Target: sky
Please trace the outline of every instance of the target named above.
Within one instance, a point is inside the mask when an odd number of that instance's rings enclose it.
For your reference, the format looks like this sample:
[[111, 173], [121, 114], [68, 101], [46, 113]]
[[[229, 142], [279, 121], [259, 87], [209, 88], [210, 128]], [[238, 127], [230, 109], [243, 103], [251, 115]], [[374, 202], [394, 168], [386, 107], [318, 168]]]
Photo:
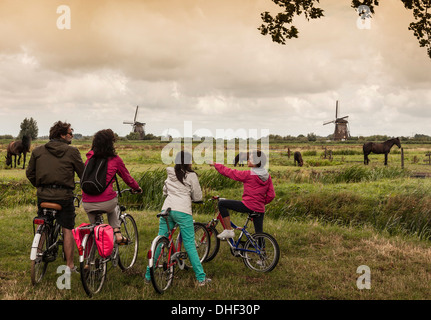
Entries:
[[257, 28], [261, 25], [260, 12], [276, 13], [281, 9], [269, 0], [52, 0], [0, 0], [0, 134], [18, 135], [22, 119], [31, 117], [37, 121], [40, 136], [47, 135], [52, 124], [59, 120], [71, 123], [75, 133], [90, 135], [102, 129], [110, 128], [121, 136], [127, 135], [133, 128], [122, 121], [132, 121], [139, 105], [137, 121], [146, 123], [146, 133], [184, 135], [186, 131], [198, 135], [217, 135], [249, 137], [268, 133], [286, 136], [313, 133], [323, 137], [333, 133], [334, 124], [322, 124], [335, 119], [335, 104], [339, 101], [339, 116], [348, 116], [351, 136], [389, 135], [395, 136], [431, 135], [431, 60], [407, 26], [415, 19], [399, 0], [386, 0], [377, 7], [367, 29], [357, 27], [358, 14], [348, 0], [326, 0], [319, 3], [326, 17], [308, 22], [302, 17], [295, 17], [294, 24], [299, 30], [299, 38], [288, 40], [286, 45], [274, 44], [269, 36], [262, 36]]

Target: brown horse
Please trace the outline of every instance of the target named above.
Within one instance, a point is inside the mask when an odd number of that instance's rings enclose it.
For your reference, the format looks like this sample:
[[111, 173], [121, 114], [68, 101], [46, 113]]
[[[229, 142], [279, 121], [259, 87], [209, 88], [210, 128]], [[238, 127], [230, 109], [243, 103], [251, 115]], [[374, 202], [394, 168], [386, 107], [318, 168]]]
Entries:
[[237, 154], [235, 158], [234, 164], [235, 168], [239, 163], [239, 166], [244, 166], [244, 161], [247, 161], [249, 158], [249, 153], [245, 152], [241, 152]]
[[298, 151], [297, 150], [294, 154], [294, 163], [296, 167], [296, 164], [297, 162], [300, 167], [304, 166], [303, 165], [303, 161], [301, 153]]
[[368, 142], [363, 145], [364, 160], [364, 164], [368, 165], [369, 161], [368, 156], [371, 152], [377, 154], [385, 154], [385, 159], [384, 164], [387, 165], [387, 161], [388, 155], [391, 149], [394, 144], [401, 148], [401, 144], [399, 138], [394, 138], [386, 141], [382, 143], [378, 143]]
[[24, 155], [23, 164], [23, 169], [25, 169], [26, 155], [30, 150], [31, 140], [32, 139], [28, 136], [23, 136], [22, 140], [14, 141], [10, 142], [7, 148], [6, 165], [8, 166], [12, 165], [12, 156], [14, 156], [14, 166], [16, 169], [17, 159], [17, 155], [18, 157], [18, 165], [20, 165], [20, 162], [22, 154]]

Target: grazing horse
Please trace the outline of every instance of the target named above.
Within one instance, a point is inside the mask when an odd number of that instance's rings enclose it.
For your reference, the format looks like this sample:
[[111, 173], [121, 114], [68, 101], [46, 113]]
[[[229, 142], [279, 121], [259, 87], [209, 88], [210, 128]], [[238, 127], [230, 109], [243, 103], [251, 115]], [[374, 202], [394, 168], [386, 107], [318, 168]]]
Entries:
[[304, 166], [303, 165], [303, 161], [301, 153], [298, 151], [297, 150], [294, 154], [294, 163], [296, 167], [296, 164], [297, 162], [300, 167]]
[[24, 155], [23, 162], [23, 169], [25, 169], [26, 155], [30, 150], [31, 140], [32, 139], [28, 136], [23, 136], [22, 140], [14, 141], [10, 142], [7, 148], [6, 165], [8, 166], [12, 165], [12, 156], [14, 156], [14, 166], [16, 169], [17, 159], [17, 155], [18, 157], [18, 165], [20, 165], [20, 162], [22, 154]]
[[237, 154], [235, 158], [234, 164], [235, 168], [238, 164], [239, 162], [239, 166], [244, 166], [244, 161], [247, 161], [249, 158], [249, 154], [246, 152], [241, 152]]
[[368, 165], [369, 161], [368, 156], [371, 152], [377, 154], [385, 154], [385, 159], [384, 164], [387, 165], [387, 162], [388, 154], [390, 150], [394, 144], [401, 148], [401, 144], [399, 138], [394, 138], [386, 141], [382, 143], [378, 143], [368, 142], [363, 145], [364, 160], [364, 164]]

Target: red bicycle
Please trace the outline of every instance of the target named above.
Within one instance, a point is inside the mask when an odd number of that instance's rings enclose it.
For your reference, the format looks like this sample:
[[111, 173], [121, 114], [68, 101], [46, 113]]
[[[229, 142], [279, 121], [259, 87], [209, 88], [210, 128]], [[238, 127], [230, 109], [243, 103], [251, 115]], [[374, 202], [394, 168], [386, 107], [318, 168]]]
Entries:
[[[192, 268], [191, 263], [188, 258], [188, 253], [184, 250], [181, 233], [180, 231], [174, 243], [174, 235], [179, 225], [175, 225], [172, 229], [169, 228], [168, 217], [171, 211], [171, 208], [168, 209], [158, 214], [157, 217], [166, 219], [166, 223], [168, 228], [168, 237], [160, 235], [155, 238], [152, 243], [151, 248], [148, 252], [149, 265], [151, 281], [156, 292], [162, 294], [171, 286], [174, 276], [176, 266], [178, 266], [180, 270]], [[200, 261], [203, 262], [205, 260], [210, 248], [209, 235], [207, 230], [204, 224], [195, 222], [194, 224], [195, 240], [196, 247]]]

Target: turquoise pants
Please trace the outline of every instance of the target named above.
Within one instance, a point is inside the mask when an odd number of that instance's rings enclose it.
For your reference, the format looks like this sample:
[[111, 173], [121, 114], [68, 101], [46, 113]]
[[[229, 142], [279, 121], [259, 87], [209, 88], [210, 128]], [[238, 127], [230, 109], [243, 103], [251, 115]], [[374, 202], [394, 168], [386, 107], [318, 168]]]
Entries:
[[[180, 229], [183, 241], [183, 244], [193, 268], [197, 280], [200, 282], [205, 280], [206, 274], [205, 274], [196, 249], [194, 232], [193, 217], [190, 215], [182, 212], [176, 211], [171, 211], [168, 217], [169, 228], [172, 229], [177, 223]], [[158, 235], [168, 236], [168, 230], [165, 218], [160, 218], [159, 227], [159, 231]], [[145, 278], [150, 280], [150, 274], [149, 267], [147, 267]]]

